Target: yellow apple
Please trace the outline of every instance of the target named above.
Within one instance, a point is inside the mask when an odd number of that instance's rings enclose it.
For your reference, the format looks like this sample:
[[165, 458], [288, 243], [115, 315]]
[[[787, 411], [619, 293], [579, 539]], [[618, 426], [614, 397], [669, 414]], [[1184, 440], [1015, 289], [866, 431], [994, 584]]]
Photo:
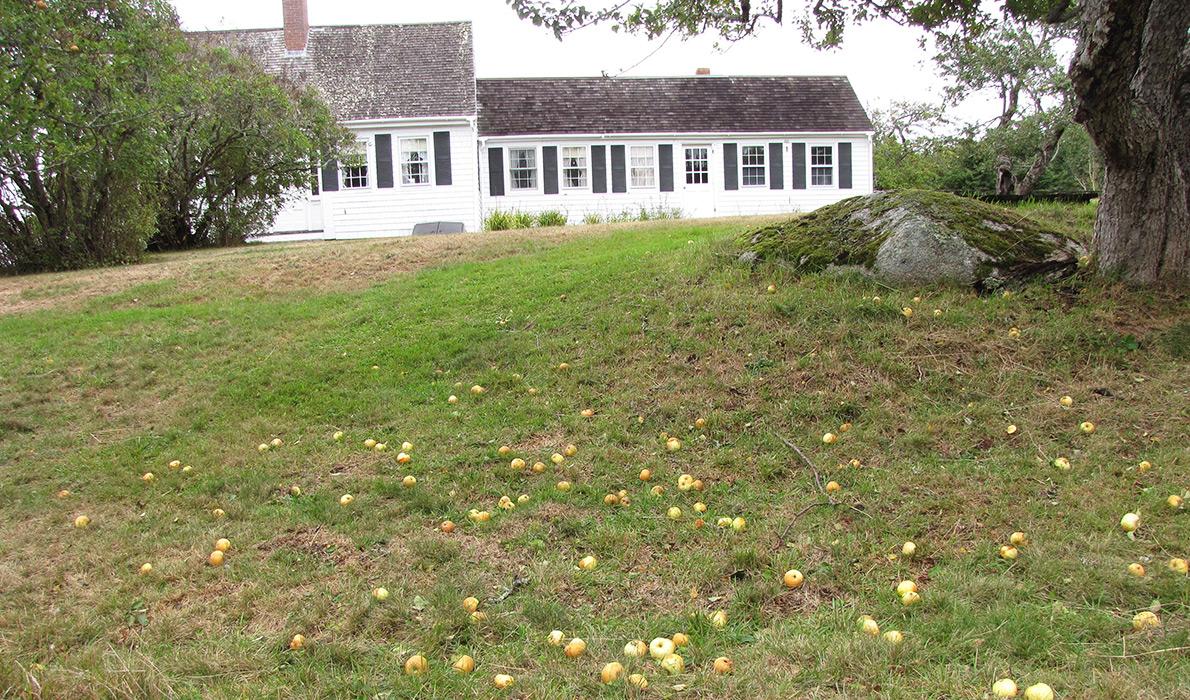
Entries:
[[475, 612], [479, 607], [479, 601], [476, 597], [470, 596], [464, 599], [462, 603], [464, 610], [469, 613]]
[[993, 695], [998, 698], [1015, 698], [1018, 693], [1018, 689], [1014, 680], [1010, 678], [1001, 678], [994, 683], [992, 689]]
[[640, 658], [644, 656], [648, 653], [648, 646], [641, 640], [633, 640], [625, 645], [623, 649], [624, 655], [631, 658]]
[[1059, 400], [1060, 405], [1065, 408], [1069, 408], [1073, 405], [1074, 401], [1072, 397], [1068, 395], [1063, 395]]
[[564, 461], [564, 456], [559, 453], [555, 453], [551, 455], [551, 461], [556, 465], [561, 465]]
[[267, 452], [270, 448], [268, 444], [266, 443], [260, 443], [257, 448], [259, 452]]
[[526, 463], [524, 459], [520, 458], [514, 458], [510, 463], [511, 468], [516, 471], [521, 471], [526, 467]]
[[350, 505], [354, 500], [354, 496], [349, 493], [342, 495], [339, 500], [340, 505], [345, 507]]
[[515, 681], [514, 677], [508, 674], [504, 674], [496, 674], [493, 678], [493, 683], [496, 688], [501, 690], [506, 689], [514, 685]]
[[529, 494], [522, 494], [518, 497], [517, 502], [521, 504], [527, 503], [530, 499]]
[[704, 513], [707, 511], [707, 507], [705, 503], [701, 502], [696, 502], [692, 507], [694, 511], [700, 513]]
[[471, 621], [477, 624], [481, 623], [487, 620], [487, 614], [482, 611], [475, 611], [470, 614]]
[[571, 489], [571, 485], [569, 481], [564, 480], [557, 482], [556, 487], [558, 491], [565, 492], [569, 491]]
[[671, 639], [662, 637], [658, 637], [653, 639], [650, 643], [648, 649], [650, 656], [657, 660], [663, 659], [674, 652], [676, 647]]
[[1005, 429], [1005, 433], [1008, 435], [1012, 435], [1014, 434], [1019, 430], [1015, 424], [1010, 424]]
[[837, 437], [834, 433], [828, 432], [822, 436], [822, 442], [829, 445], [833, 444], [837, 441]]
[[944, 312], [940, 309], [937, 308], [933, 310], [933, 315], [936, 317], [941, 317], [943, 313]]
[[917, 592], [917, 586], [915, 582], [911, 580], [903, 580], [896, 586], [896, 591], [899, 596], [902, 596], [909, 592]]
[[215, 543], [214, 548], [221, 552], [226, 552], [230, 550], [231, 544], [229, 540], [225, 538], [219, 538]]
[[604, 503], [607, 505], [615, 505], [619, 503], [619, 496], [615, 494], [606, 494], [604, 498]]
[[910, 558], [914, 556], [916, 552], [916, 546], [914, 542], [910, 541], [906, 541], [902, 546], [902, 555]]
[[644, 482], [650, 481], [652, 475], [651, 470], [647, 469], [642, 469], [639, 475], [639, 479]]
[[874, 637], [878, 636], [880, 633], [879, 624], [873, 619], [869, 617], [861, 621], [861, 628], [864, 633]]
[[289, 494], [294, 497], [299, 497], [303, 493], [298, 485], [292, 485], [289, 490]]
[[564, 371], [569, 369], [570, 365], [567, 362], [563, 362], [558, 365], [557, 369]]
[[440, 529], [444, 534], [450, 534], [454, 532], [455, 528], [455, 524], [449, 520], [444, 520], [440, 525]]
[[682, 647], [688, 645], [690, 640], [688, 636], [684, 633], [678, 632], [673, 635], [671, 639], [674, 643], [675, 647]]
[[793, 589], [801, 587], [804, 582], [804, 575], [798, 570], [793, 569], [786, 571], [783, 577], [783, 583], [785, 587]]
[[1138, 514], [1129, 512], [1125, 514], [1121, 519], [1120, 524], [1121, 528], [1126, 532], [1131, 533], [1135, 531], [1140, 525], [1140, 517]]
[[151, 472], [147, 472], [142, 475], [141, 479], [146, 483], [150, 483], [154, 481], [155, 475]]
[[577, 637], [570, 640], [564, 648], [565, 655], [570, 658], [576, 658], [585, 653], [587, 645], [585, 641]]
[[902, 605], [908, 607], [917, 604], [921, 598], [917, 592], [913, 591], [909, 591], [901, 595], [901, 599]]
[[903, 307], [901, 311], [903, 315], [907, 318], [912, 317], [913, 313], [913, 309], [910, 307]]
[[1010, 534], [1010, 543], [1015, 546], [1021, 546], [1027, 544], [1027, 538], [1024, 532], [1017, 531]]
[[999, 556], [1005, 560], [1012, 561], [1018, 558], [1019, 553], [1016, 547], [1009, 545], [1002, 545], [999, 550]]
[[638, 674], [631, 674], [628, 678], [629, 684], [640, 690], [648, 689], [647, 688], [649, 684], [647, 679], [641, 674], [637, 673]]
[[411, 488], [415, 486], [417, 482], [416, 478], [412, 475], [406, 475], [402, 480], [402, 486], [405, 488]]
[[1079, 427], [1081, 431], [1085, 434], [1090, 434], [1095, 432], [1096, 428], [1095, 423], [1088, 421], [1080, 423]]
[[696, 428], [701, 429], [705, 427], [706, 423], [705, 419], [700, 417], [695, 420], [694, 424]]
[[601, 682], [605, 684], [611, 684], [618, 680], [623, 674], [624, 668], [622, 664], [618, 662], [610, 662], [605, 665], [601, 671], [600, 676]]
[[672, 675], [683, 673], [685, 669], [683, 657], [675, 653], [672, 653], [662, 659], [660, 665], [663, 670]]
[[216, 508], [212, 510], [212, 516], [216, 518], [223, 518], [225, 515], [225, 511], [220, 508]]
[[1046, 683], [1038, 683], [1026, 688], [1024, 696], [1025, 700], [1054, 700], [1054, 692]]
[[409, 452], [413, 451], [414, 445], [408, 441], [404, 441], [401, 446], [401, 450], [405, 452]]
[[1132, 619], [1132, 627], [1137, 631], [1142, 631], [1159, 628], [1161, 625], [1160, 619], [1152, 612], [1147, 610], [1137, 613]]
[[148, 575], [152, 573], [153, 567], [151, 563], [146, 562], [140, 567], [139, 572], [142, 576]]
[[580, 415], [585, 418], [589, 418], [594, 416], [595, 412], [591, 409], [587, 408], [580, 411]]
[[304, 646], [305, 639], [303, 635], [299, 634], [295, 634], [292, 638], [289, 643], [289, 648], [294, 651], [299, 650]]
[[428, 669], [428, 662], [426, 658], [420, 654], [416, 654], [407, 659], [404, 665], [404, 672], [408, 675], [423, 675]]
[[772, 294], [776, 292], [777, 288], [775, 284], [769, 284], [766, 289], [767, 293]]
[[383, 452], [387, 450], [387, 443], [377, 443], [374, 448], [376, 452]]
[[472, 673], [476, 665], [474, 660], [471, 656], [464, 654], [457, 659], [452, 665], [452, 669], [457, 673], [465, 675]]
[[666, 513], [667, 517], [672, 520], [677, 520], [682, 517], [682, 513], [681, 508], [674, 506], [668, 509]]
[[169, 469], [173, 470], [177, 470], [181, 468], [182, 464], [180, 460], [173, 460], [168, 463]]
[[379, 602], [383, 602], [387, 600], [389, 596], [389, 593], [386, 588], [382, 587], [378, 587], [372, 590], [372, 596], [375, 600]]
[[479, 395], [485, 392], [485, 388], [477, 384], [470, 387], [470, 393], [474, 395]]
[[1146, 460], [1147, 461], [1141, 461], [1138, 465], [1138, 470], [1140, 473], [1144, 473], [1150, 470], [1152, 466], [1150, 462]]
[[564, 456], [568, 457], [572, 457], [576, 455], [578, 450], [576, 445], [572, 444], [567, 444], [563, 451]]
[[1127, 569], [1130, 574], [1136, 577], [1144, 577], [1146, 572], [1144, 567], [1142, 564], [1134, 562], [1128, 565]]
[[596, 557], [592, 555], [587, 555], [580, 560], [579, 564], [579, 568], [585, 571], [593, 571], [597, 566], [598, 562]]
[[459, 400], [457, 396], [452, 394], [452, 395], [448, 396], [447, 402], [450, 404], [457, 404]]
[[836, 493], [842, 490], [842, 486], [836, 481], [831, 480], [826, 486], [826, 491], [829, 493]]
[[737, 516], [733, 519], [731, 523], [731, 527], [734, 531], [739, 532], [744, 531], [747, 527], [747, 522], [745, 518]]
[[181, 471], [183, 474], [187, 474], [191, 473], [193, 468], [189, 465], [185, 465], [187, 466], [182, 467]]
[[1168, 506], [1173, 509], [1179, 509], [1183, 507], [1184, 500], [1182, 496], [1174, 494], [1169, 496], [1166, 501]]
[[276, 448], [282, 446], [283, 442], [280, 438], [273, 438], [270, 442], [270, 446]]
[[729, 517], [719, 517], [716, 522], [717, 526], [721, 528], [725, 528], [730, 527], [732, 523], [732, 519]]
[[1008, 332], [1008, 336], [1015, 339], [1020, 337], [1020, 331], [1017, 327], [1012, 327]]
[[534, 473], [539, 474], [545, 472], [546, 466], [543, 462], [539, 461], [534, 463], [530, 470]]
[[727, 657], [718, 657], [713, 661], [713, 665], [712, 667], [715, 673], [722, 675], [727, 675], [732, 673], [733, 669], [733, 662]]
[[903, 633], [897, 630], [889, 630], [882, 635], [884, 639], [891, 644], [898, 645], [902, 643], [904, 639]]
[[727, 612], [723, 610], [718, 610], [712, 614], [710, 620], [713, 626], [720, 629], [726, 627], [728, 620]]
[[74, 519], [73, 524], [74, 528], [82, 529], [87, 528], [91, 522], [89, 517], [85, 515], [79, 515]]
[[332, 437], [334, 441], [342, 441], [345, 437], [345, 433], [342, 431], [335, 431]]
[[691, 474], [685, 474], [680, 475], [677, 481], [678, 488], [682, 491], [690, 491], [693, 487], [694, 478]]
[[665, 488], [661, 485], [654, 485], [650, 491], [654, 496], [659, 496], [665, 493]]
[[208, 558], [209, 564], [214, 567], [222, 566], [224, 562], [224, 552], [216, 550], [211, 552]]
[[377, 446], [377, 441], [371, 438], [367, 438], [363, 443], [364, 447], [368, 449], [373, 449]]
[[561, 630], [553, 630], [547, 638], [549, 643], [554, 646], [561, 646], [563, 639], [564, 635]]
[[1057, 468], [1062, 471], [1070, 471], [1071, 467], [1071, 463], [1067, 458], [1063, 457], [1058, 457], [1053, 460], [1053, 466]]
[[58, 491], [56, 495], [57, 499], [64, 499], [69, 497], [72, 493], [67, 489], [63, 489]]
[[682, 445], [681, 441], [675, 437], [671, 437], [666, 440], [666, 449], [671, 452], [677, 451], [681, 449]]

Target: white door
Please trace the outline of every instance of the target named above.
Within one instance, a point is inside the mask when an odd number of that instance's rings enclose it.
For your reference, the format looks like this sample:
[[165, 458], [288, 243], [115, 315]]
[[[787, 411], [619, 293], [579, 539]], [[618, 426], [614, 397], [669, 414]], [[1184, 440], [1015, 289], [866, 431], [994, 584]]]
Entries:
[[716, 207], [711, 165], [712, 159], [712, 150], [710, 144], [683, 144], [680, 152], [681, 158], [678, 179], [681, 186], [683, 215], [692, 218], [710, 217], [715, 215]]

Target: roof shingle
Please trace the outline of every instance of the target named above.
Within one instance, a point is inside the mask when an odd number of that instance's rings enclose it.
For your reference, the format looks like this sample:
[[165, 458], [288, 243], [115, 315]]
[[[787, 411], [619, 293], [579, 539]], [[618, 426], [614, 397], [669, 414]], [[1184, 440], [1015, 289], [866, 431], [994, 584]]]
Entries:
[[471, 24], [464, 22], [406, 25], [324, 26], [310, 28], [307, 52], [293, 56], [286, 51], [282, 29], [199, 32], [189, 34], [193, 39], [241, 50], [256, 59], [268, 72], [317, 88], [340, 121], [475, 115], [476, 101]]
[[701, 76], [686, 78], [596, 78], [484, 79], [478, 80], [479, 126], [480, 136], [560, 134], [646, 133], [769, 133], [871, 131], [873, 126], [845, 76], [740, 77]]

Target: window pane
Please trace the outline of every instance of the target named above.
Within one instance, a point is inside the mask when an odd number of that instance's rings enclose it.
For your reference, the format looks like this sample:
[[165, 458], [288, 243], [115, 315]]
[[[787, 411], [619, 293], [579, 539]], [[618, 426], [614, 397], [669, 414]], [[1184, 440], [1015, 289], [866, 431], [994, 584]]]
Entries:
[[762, 186], [766, 184], [765, 160], [765, 146], [743, 146], [741, 150], [742, 174], [742, 185], [747, 186]]
[[820, 165], [827, 166], [833, 164], [833, 148], [830, 146], [811, 146], [811, 165]]
[[400, 140], [400, 154], [402, 178], [402, 183], [407, 185], [416, 184], [429, 184], [428, 140], [423, 138]]
[[527, 149], [509, 149], [511, 184], [512, 189], [537, 189], [536, 149], [529, 148]]
[[708, 149], [704, 147], [685, 148], [685, 162], [686, 184], [707, 184], [709, 181], [709, 166]]
[[567, 188], [587, 188], [587, 150], [585, 146], [579, 147], [563, 147], [562, 152], [563, 184]]
[[631, 186], [644, 188], [653, 187], [655, 183], [654, 156], [653, 146], [631, 146], [630, 151]]
[[344, 189], [368, 188], [368, 166], [366, 145], [362, 143], [356, 143], [354, 147], [343, 156], [341, 171]]
[[829, 185], [833, 184], [833, 168], [829, 167], [811, 167], [811, 184], [816, 185]]

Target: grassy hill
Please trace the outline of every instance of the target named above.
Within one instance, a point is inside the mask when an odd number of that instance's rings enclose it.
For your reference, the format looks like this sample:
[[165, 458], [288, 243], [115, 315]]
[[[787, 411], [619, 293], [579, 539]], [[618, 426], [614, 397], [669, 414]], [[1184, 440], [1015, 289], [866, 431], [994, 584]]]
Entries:
[[[953, 289], [894, 290], [855, 277], [787, 275], [779, 266], [751, 271], [726, 263], [722, 251], [749, 222], [723, 221], [258, 248], [159, 258], [134, 268], [0, 280], [0, 687], [6, 694], [51, 697], [612, 697], [985, 698], [999, 677], [1052, 685], [1059, 698], [1185, 698], [1190, 661], [1190, 579], [1167, 568], [1170, 558], [1190, 556], [1190, 515], [1165, 503], [1188, 488], [1188, 307], [1186, 298], [1073, 282], [989, 297]], [[622, 656], [626, 642], [689, 634], [680, 676]], [[648, 677], [646, 693], [598, 679], [611, 660]], [[546, 640], [554, 628], [587, 641], [586, 654], [571, 660]], [[899, 645], [860, 632], [862, 614], [905, 636]], [[906, 608], [893, 589], [905, 578], [917, 583], [921, 603]], [[997, 556], [1015, 530], [1028, 535], [1014, 563]], [[403, 676], [402, 665], [414, 653], [429, 659], [427, 675]], [[1163, 626], [1134, 632], [1133, 614], [1152, 608]], [[206, 563], [218, 537], [232, 543], [221, 568]], [[800, 589], [784, 588], [781, 574], [796, 567], [806, 578]], [[1133, 540], [1118, 525], [1127, 511], [1142, 516]], [[469, 677], [450, 670], [464, 652], [478, 663]], [[703, 492], [678, 490], [682, 473], [703, 480]], [[477, 597], [486, 620], [474, 621], [461, 602]], [[546, 465], [543, 473], [512, 469], [513, 458]], [[731, 676], [710, 670], [720, 655], [735, 662]], [[492, 687], [496, 672], [517, 678], [509, 691]], [[720, 517], [747, 519], [744, 530], [717, 527]], [[549, 457], [571, 443], [578, 451], [556, 466]], [[396, 462], [402, 441], [414, 443], [409, 464]], [[604, 496], [624, 490], [628, 505], [606, 505]], [[490, 511], [489, 522], [470, 522], [469, 509]], [[589, 572], [575, 566], [588, 554], [599, 561]], [[368, 438], [388, 444], [386, 453], [364, 448]]]

